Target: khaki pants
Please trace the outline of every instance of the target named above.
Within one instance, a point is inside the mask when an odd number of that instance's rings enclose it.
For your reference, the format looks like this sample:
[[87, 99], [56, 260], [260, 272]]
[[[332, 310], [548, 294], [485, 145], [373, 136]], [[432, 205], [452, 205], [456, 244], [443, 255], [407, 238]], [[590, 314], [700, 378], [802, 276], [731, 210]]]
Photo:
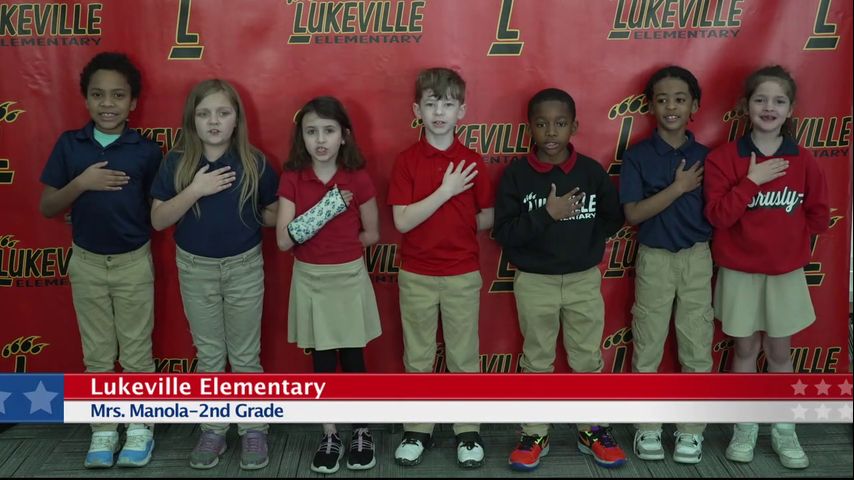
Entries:
[[[708, 243], [704, 242], [676, 252], [639, 245], [636, 265], [635, 303], [632, 309], [633, 318], [632, 327], [634, 347], [632, 366], [634, 372], [657, 372], [662, 358], [665, 342], [668, 336], [671, 316], [675, 300], [674, 324], [678, 349], [678, 356], [683, 372], [708, 372], [712, 371], [713, 315], [711, 289], [712, 261]], [[686, 433], [702, 433], [706, 424], [677, 424], [677, 430]], [[656, 430], [661, 428], [661, 424], [637, 424], [638, 430]]]
[[[125, 372], [154, 372], [151, 337], [154, 321], [154, 274], [150, 246], [147, 244], [132, 252], [110, 255], [102, 255], [91, 252], [72, 244], [72, 254], [68, 267], [68, 273], [72, 288], [72, 297], [82, 343], [83, 359], [87, 373], [113, 372], [117, 358]], [[115, 431], [117, 424], [92, 424], [92, 431]]]
[[[591, 373], [600, 372], [604, 365], [601, 353], [601, 345], [604, 328], [604, 303], [601, 293], [601, 273], [596, 266], [585, 271], [562, 275], [549, 275], [524, 272], [517, 270], [514, 281], [514, 290], [520, 327], [524, 339], [522, 356], [520, 362], [523, 371], [531, 373], [553, 373], [559, 328], [563, 327], [563, 342], [572, 371], [579, 373]], [[548, 435], [549, 425], [541, 423], [522, 424], [523, 433], [527, 435]], [[578, 430], [590, 430], [590, 424], [578, 424]]]
[[[437, 348], [438, 317], [440, 310], [448, 371], [457, 372], [480, 373], [478, 328], [480, 293], [482, 281], [479, 271], [453, 276], [425, 276], [400, 269], [398, 278], [404, 349], [404, 365], [407, 373], [428, 373], [433, 371]], [[405, 431], [432, 434], [434, 424], [404, 424]], [[453, 424], [455, 434], [480, 430], [478, 424]]]
[[[227, 360], [234, 373], [257, 373], [263, 371], [260, 362], [260, 340], [264, 287], [263, 259], [259, 245], [244, 253], [230, 257], [212, 258], [193, 255], [179, 248], [176, 256], [182, 300], [197, 353], [197, 371], [207, 373], [224, 372]], [[201, 424], [202, 430], [225, 435], [228, 430], [229, 424]], [[238, 431], [241, 436], [248, 430], [268, 431], [268, 424], [238, 424]]]

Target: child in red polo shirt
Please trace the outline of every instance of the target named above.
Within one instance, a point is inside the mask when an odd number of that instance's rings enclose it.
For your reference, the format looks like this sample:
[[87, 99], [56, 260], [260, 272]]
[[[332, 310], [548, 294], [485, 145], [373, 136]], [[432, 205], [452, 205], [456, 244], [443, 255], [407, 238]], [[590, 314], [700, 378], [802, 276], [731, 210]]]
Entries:
[[[416, 82], [414, 113], [424, 124], [424, 137], [397, 156], [390, 181], [387, 203], [393, 206], [394, 225], [403, 235], [401, 247], [401, 266], [399, 274], [400, 303], [404, 342], [404, 364], [407, 372], [432, 372], [436, 351], [437, 314], [441, 313], [448, 369], [452, 372], [480, 372], [478, 326], [481, 280], [477, 231], [491, 228], [493, 221], [493, 189], [479, 154], [465, 147], [455, 137], [455, 126], [465, 113], [465, 83], [457, 73], [444, 67], [421, 71]], [[405, 424], [403, 439], [395, 453], [396, 463], [407, 466], [420, 464], [425, 447], [431, 446], [433, 424]], [[454, 424], [459, 466], [470, 468], [482, 466], [484, 455], [478, 424]]]
[[[280, 180], [277, 242], [281, 251], [292, 250], [295, 257], [290, 292], [288, 318], [288, 341], [312, 352], [314, 371], [320, 373], [336, 373], [339, 361], [344, 372], [366, 372], [363, 350], [367, 343], [381, 334], [380, 321], [374, 292], [363, 261], [363, 248], [379, 241], [378, 213], [372, 181], [363, 167], [365, 163], [356, 143], [351, 122], [341, 103], [333, 97], [318, 97], [307, 103], [297, 115], [292, 146]], [[317, 473], [335, 473], [344, 454], [341, 439], [334, 424], [323, 424], [324, 433], [310, 468]], [[376, 464], [372, 437], [367, 425], [354, 425], [346, 467], [353, 470], [370, 469]]]

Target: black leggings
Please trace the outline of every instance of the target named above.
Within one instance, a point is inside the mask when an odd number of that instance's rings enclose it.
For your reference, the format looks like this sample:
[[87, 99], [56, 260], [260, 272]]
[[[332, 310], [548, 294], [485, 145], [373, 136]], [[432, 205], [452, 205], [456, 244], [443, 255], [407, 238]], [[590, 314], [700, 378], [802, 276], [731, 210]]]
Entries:
[[[363, 352], [363, 348], [339, 348], [341, 349], [324, 350], [320, 351], [314, 350], [312, 354], [315, 373], [337, 373], [337, 368], [339, 354], [342, 370], [346, 373], [361, 373], [366, 371]], [[353, 429], [367, 427], [367, 424], [353, 424]]]
[[321, 350], [322, 351], [314, 350], [312, 354], [313, 358], [314, 373], [337, 373], [339, 356], [342, 371], [346, 373], [361, 373], [366, 372], [365, 361], [364, 362], [363, 348], [339, 348], [341, 349]]

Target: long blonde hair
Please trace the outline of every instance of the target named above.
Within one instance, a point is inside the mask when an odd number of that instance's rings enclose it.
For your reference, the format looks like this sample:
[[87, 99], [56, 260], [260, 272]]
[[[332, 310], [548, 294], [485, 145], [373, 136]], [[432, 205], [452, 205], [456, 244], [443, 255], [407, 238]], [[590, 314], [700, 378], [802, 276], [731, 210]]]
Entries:
[[[251, 200], [255, 217], [260, 220], [258, 204], [258, 188], [266, 163], [262, 152], [249, 143], [245, 111], [239, 95], [231, 84], [222, 79], [208, 79], [197, 84], [188, 95], [183, 112], [182, 133], [172, 151], [181, 155], [176, 169], [174, 185], [177, 193], [189, 186], [200, 167], [204, 151], [203, 146], [195, 125], [195, 111], [200, 102], [208, 96], [222, 91], [229, 99], [237, 117], [235, 130], [233, 132], [229, 148], [235, 150], [243, 167], [243, 174], [240, 180], [240, 201], [238, 207], [238, 212], [241, 219], [244, 206]], [[200, 216], [198, 203], [192, 207], [196, 217]]]

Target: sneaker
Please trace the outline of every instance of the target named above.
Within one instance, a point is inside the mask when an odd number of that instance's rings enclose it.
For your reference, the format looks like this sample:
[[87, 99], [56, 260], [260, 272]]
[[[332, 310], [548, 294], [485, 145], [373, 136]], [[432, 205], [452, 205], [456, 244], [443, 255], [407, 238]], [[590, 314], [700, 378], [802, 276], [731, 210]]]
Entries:
[[527, 435], [523, 434], [515, 449], [510, 455], [508, 463], [512, 469], [520, 471], [533, 471], [539, 466], [541, 458], [546, 456], [549, 451], [549, 436]]
[[255, 430], [249, 430], [241, 437], [241, 447], [240, 468], [246, 470], [255, 470], [263, 468], [267, 466], [269, 462], [267, 439], [267, 433]]
[[725, 452], [725, 457], [732, 461], [744, 463], [751, 462], [754, 456], [754, 449], [757, 441], [759, 426], [755, 423], [736, 423], [733, 428], [733, 436]]
[[90, 445], [84, 463], [84, 467], [89, 468], [108, 468], [113, 466], [115, 453], [119, 448], [119, 436], [117, 431], [101, 431], [92, 433]]
[[153, 432], [148, 428], [142, 426], [135, 428], [129, 428], [126, 433], [126, 441], [118, 457], [117, 465], [121, 467], [141, 467], [147, 465], [151, 459], [152, 453], [154, 446]]
[[351, 470], [366, 470], [374, 467], [376, 464], [374, 445], [371, 433], [368, 428], [355, 428], [353, 432], [349, 449], [346, 467]]
[[809, 467], [809, 459], [800, 445], [796, 434], [794, 424], [773, 424], [771, 432], [771, 442], [773, 451], [778, 455], [781, 462], [784, 467], [792, 469], [800, 469]]
[[432, 439], [430, 434], [417, 432], [405, 431], [401, 442], [395, 452], [395, 459], [396, 463], [402, 466], [414, 466], [421, 463], [425, 449], [432, 446]]
[[673, 456], [673, 460], [678, 463], [689, 464], [698, 464], [702, 459], [702, 443], [704, 438], [702, 434], [693, 434], [676, 431], [674, 435], [676, 438]]
[[325, 434], [322, 438], [317, 451], [310, 467], [311, 470], [318, 473], [331, 474], [337, 472], [339, 468], [339, 463], [344, 454], [342, 442], [337, 432], [330, 434]]
[[484, 462], [484, 455], [483, 442], [478, 432], [465, 432], [456, 436], [457, 444], [457, 457], [459, 466], [466, 468], [474, 468], [481, 467]]
[[662, 431], [660, 429], [656, 430], [636, 430], [633, 443], [633, 450], [636, 456], [643, 460], [663, 460], [665, 456], [661, 441], [661, 435]]
[[190, 467], [198, 469], [209, 469], [214, 467], [218, 464], [219, 456], [223, 454], [227, 447], [225, 436], [211, 431], [203, 431], [200, 436], [196, 445], [190, 454], [189, 461]]
[[626, 457], [624, 452], [612, 437], [610, 427], [592, 427], [592, 429], [587, 431], [580, 431], [578, 435], [578, 449], [583, 453], [593, 456], [595, 462], [601, 466], [608, 468], [614, 468], [623, 465], [626, 461]]

